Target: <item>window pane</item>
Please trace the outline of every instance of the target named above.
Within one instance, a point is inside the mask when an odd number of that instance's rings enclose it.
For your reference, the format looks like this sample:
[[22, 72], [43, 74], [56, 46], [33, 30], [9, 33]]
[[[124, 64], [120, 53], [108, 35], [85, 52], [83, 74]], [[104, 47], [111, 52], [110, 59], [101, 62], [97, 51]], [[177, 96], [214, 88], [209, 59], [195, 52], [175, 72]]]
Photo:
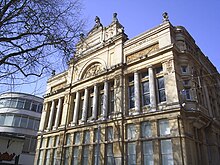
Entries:
[[53, 161], [52, 165], [57, 165], [56, 159], [57, 157], [57, 149], [54, 149], [53, 154]]
[[127, 125], [127, 139], [134, 139], [136, 136], [136, 130], [135, 125], [131, 124]]
[[75, 132], [75, 133], [74, 137], [75, 135], [74, 140], [74, 144], [78, 145], [79, 143], [80, 145], [80, 133], [79, 132]]
[[151, 123], [149, 122], [143, 122], [141, 126], [142, 126], [142, 137], [151, 137], [152, 135], [151, 127]]
[[112, 141], [113, 139], [113, 127], [107, 127], [107, 139], [108, 141]]
[[34, 120], [30, 118], [29, 117], [28, 124], [27, 128], [32, 129], [33, 129], [34, 124]]
[[144, 165], [153, 165], [154, 164], [153, 157], [153, 148], [152, 141], [144, 141], [143, 144], [143, 153], [144, 161]]
[[0, 108], [3, 107], [5, 107], [6, 100], [4, 99], [0, 99]]
[[67, 134], [66, 137], [66, 145], [70, 145], [71, 143], [71, 138], [70, 134]]
[[69, 148], [65, 148], [64, 162], [64, 165], [70, 165], [68, 164], [69, 158]]
[[23, 99], [18, 99], [17, 106], [17, 108], [21, 109], [25, 108], [24, 107], [25, 100]]
[[12, 126], [14, 115], [6, 115], [4, 123], [4, 125], [8, 126]]
[[5, 115], [4, 114], [0, 114], [0, 125], [3, 125], [5, 120]]
[[40, 121], [39, 120], [35, 120], [34, 129], [34, 130], [38, 130], [39, 128]]
[[27, 117], [22, 116], [21, 118], [20, 127], [26, 128], [27, 126]]
[[42, 158], [43, 160], [43, 150], [40, 150], [39, 155], [38, 161], [38, 165], [43, 165]]
[[88, 131], [83, 132], [85, 133], [84, 136], [84, 144], [89, 144], [90, 142], [90, 132]]
[[129, 108], [134, 108], [134, 86], [129, 86]]
[[25, 101], [25, 105], [24, 109], [29, 110], [30, 110], [30, 108], [31, 102], [28, 100]]
[[159, 123], [159, 127], [160, 135], [169, 135], [170, 134], [169, 121], [167, 120], [160, 120]]
[[162, 164], [165, 165], [172, 165], [174, 164], [173, 159], [172, 144], [171, 140], [170, 139], [168, 140], [162, 140], [161, 143], [161, 148], [162, 160]]
[[31, 110], [32, 111], [37, 112], [37, 103], [32, 103]]
[[136, 144], [134, 143], [128, 143], [127, 151], [128, 153], [127, 158], [128, 156], [128, 165], [136, 165]]
[[10, 107], [16, 108], [17, 102], [17, 98], [12, 98], [10, 102], [11, 102]]
[[78, 152], [78, 147], [74, 147], [73, 150], [73, 156], [72, 165], [78, 165], [78, 156], [79, 150]]
[[82, 161], [82, 165], [88, 165], [88, 159], [89, 151], [89, 147], [87, 146], [83, 146], [83, 154]]

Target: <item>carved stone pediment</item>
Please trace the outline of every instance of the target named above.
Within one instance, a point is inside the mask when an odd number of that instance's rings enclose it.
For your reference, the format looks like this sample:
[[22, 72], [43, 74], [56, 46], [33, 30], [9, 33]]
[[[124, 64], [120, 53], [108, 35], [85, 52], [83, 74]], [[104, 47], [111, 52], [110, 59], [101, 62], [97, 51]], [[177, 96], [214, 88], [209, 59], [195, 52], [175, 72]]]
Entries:
[[92, 65], [88, 68], [83, 76], [83, 78], [86, 78], [94, 76], [99, 74], [103, 72], [104, 70], [104, 69], [100, 63], [96, 63]]

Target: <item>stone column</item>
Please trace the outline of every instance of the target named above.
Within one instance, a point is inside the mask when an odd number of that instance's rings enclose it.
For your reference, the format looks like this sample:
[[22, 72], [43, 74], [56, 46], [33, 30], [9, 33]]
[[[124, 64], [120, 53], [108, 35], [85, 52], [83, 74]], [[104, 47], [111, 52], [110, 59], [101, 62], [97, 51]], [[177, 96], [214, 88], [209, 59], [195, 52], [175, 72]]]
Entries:
[[108, 83], [106, 80], [104, 83], [104, 91], [103, 106], [103, 110], [102, 114], [103, 120], [105, 120], [107, 116], [108, 104], [108, 97], [109, 99], [108, 94], [109, 94], [108, 90], [109, 92], [108, 87]]
[[149, 69], [148, 67], [149, 79], [149, 86], [150, 96], [150, 100], [151, 110], [154, 111], [156, 110], [156, 94], [155, 83], [155, 79], [153, 69], [151, 66]]
[[97, 119], [97, 115], [98, 103], [98, 86], [99, 85], [95, 84], [94, 89], [93, 103], [92, 118], [93, 120]]
[[56, 130], [58, 127], [58, 125], [60, 121], [59, 122], [61, 115], [62, 108], [61, 110], [62, 106], [63, 101], [62, 98], [59, 98], [58, 103], [56, 115], [55, 122], [53, 129], [54, 130]]
[[138, 72], [135, 72], [134, 75], [134, 89], [135, 103], [135, 114], [141, 113], [140, 112], [140, 85], [139, 76]]
[[85, 122], [87, 117], [87, 113], [88, 105], [89, 98], [88, 95], [89, 97], [89, 92], [88, 88], [86, 88], [84, 94], [83, 108], [81, 122]]
[[[46, 122], [45, 124], [47, 114], [46, 116], [46, 114], [48, 110], [48, 103], [45, 103], [44, 106], [43, 113], [42, 111], [41, 117], [39, 129], [39, 131], [43, 131], [45, 127], [45, 126]], [[49, 113], [49, 112], [48, 111], [48, 113]]]
[[47, 130], [51, 130], [52, 126], [53, 116], [54, 118], [55, 104], [55, 100], [53, 100], [52, 103], [50, 111], [49, 119], [48, 124]]
[[80, 96], [79, 90], [78, 92], [77, 90], [76, 95], [75, 104], [73, 118], [71, 124], [73, 126], [77, 124], [79, 110]]

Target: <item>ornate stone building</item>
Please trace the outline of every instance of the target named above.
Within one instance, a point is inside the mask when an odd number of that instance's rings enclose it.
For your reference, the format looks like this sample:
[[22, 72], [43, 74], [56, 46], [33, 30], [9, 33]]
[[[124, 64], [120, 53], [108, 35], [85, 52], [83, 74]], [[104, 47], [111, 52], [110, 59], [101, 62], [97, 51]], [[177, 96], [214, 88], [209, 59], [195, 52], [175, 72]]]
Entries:
[[117, 14], [113, 14], [113, 19], [110, 25], [105, 27], [101, 24], [100, 19], [96, 16], [96, 24], [86, 36], [82, 35], [73, 59], [69, 63], [68, 70], [52, 77], [48, 81], [46, 94], [44, 100], [44, 107], [40, 124], [35, 164], [80, 164], [91, 165], [96, 164], [117, 165], [130, 164], [194, 165], [218, 164], [220, 160], [220, 79], [218, 71], [204, 54], [200, 50], [192, 37], [183, 26], [174, 26], [169, 22], [167, 14], [165, 13], [161, 24], [131, 39], [127, 38], [122, 25], [118, 21]]

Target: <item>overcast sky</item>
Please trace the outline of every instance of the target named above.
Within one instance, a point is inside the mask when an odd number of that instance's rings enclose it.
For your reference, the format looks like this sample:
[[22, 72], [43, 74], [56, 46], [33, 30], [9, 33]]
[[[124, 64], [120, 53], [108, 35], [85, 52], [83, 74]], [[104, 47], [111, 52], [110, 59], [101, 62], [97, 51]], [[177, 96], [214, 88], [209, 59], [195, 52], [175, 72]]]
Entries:
[[[120, 22], [125, 28], [125, 32], [130, 39], [154, 27], [159, 25], [162, 21], [162, 14], [164, 11], [168, 12], [170, 22], [175, 26], [181, 25], [185, 27], [192, 36], [198, 45], [205, 55], [209, 57], [209, 58], [220, 72], [220, 46], [219, 42], [220, 36], [220, 0], [151, 0], [81, 0], [83, 7], [83, 16], [87, 21], [87, 32], [94, 26], [94, 20], [95, 16], [99, 16], [103, 25], [108, 26], [112, 20], [112, 16], [114, 12], [118, 13], [118, 18]], [[21, 92], [26, 92], [31, 94], [35, 94], [39, 96], [45, 95], [46, 83], [47, 78], [43, 78], [32, 85], [28, 85], [16, 88], [16, 91]]]

